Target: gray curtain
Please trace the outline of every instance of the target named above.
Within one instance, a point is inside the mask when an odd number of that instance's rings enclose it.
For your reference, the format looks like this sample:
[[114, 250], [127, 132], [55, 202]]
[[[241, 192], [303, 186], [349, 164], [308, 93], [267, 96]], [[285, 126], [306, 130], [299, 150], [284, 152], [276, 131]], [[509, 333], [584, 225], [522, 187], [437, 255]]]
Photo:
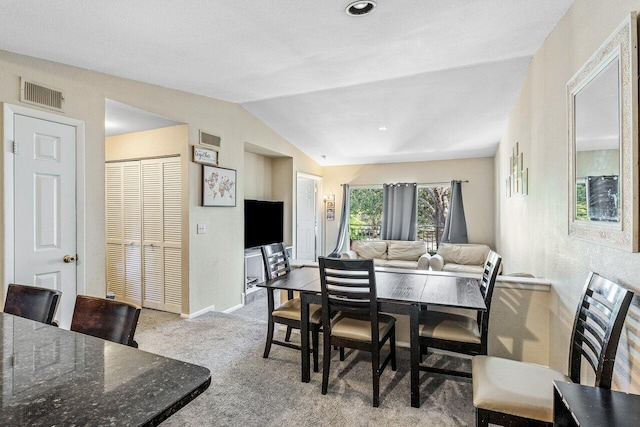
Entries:
[[332, 252], [327, 257], [334, 258], [340, 258], [343, 248], [347, 232], [349, 217], [349, 208], [350, 188], [348, 184], [343, 184], [343, 199], [340, 223], [339, 228], [338, 237], [337, 241], [336, 246]]
[[381, 239], [386, 240], [399, 240], [414, 241], [417, 237], [417, 183], [412, 183], [408, 184], [383, 184], [383, 203], [382, 216]]
[[442, 242], [453, 243], [468, 243], [467, 229], [461, 190], [461, 181], [451, 181], [451, 186], [449, 206], [449, 211], [445, 223]]

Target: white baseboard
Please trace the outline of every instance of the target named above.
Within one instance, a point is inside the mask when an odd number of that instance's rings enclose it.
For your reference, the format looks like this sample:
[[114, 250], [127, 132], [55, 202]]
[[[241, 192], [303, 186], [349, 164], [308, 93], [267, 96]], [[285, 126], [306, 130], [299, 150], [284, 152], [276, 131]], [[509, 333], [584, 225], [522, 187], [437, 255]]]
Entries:
[[243, 305], [245, 304], [240, 304], [223, 311], [223, 313], [230, 313], [239, 309], [245, 306]]
[[189, 314], [181, 314], [181, 318], [191, 319], [195, 318], [209, 312], [214, 311], [215, 311], [215, 306], [213, 305], [211, 306], [203, 309], [193, 313]]

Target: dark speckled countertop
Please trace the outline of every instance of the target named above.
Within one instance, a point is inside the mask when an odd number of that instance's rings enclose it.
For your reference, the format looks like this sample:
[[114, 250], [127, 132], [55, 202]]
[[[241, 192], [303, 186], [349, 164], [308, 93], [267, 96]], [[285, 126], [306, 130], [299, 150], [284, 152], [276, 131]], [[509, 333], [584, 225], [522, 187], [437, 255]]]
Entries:
[[0, 312], [1, 360], [1, 388], [0, 425], [52, 426], [124, 426], [157, 425], [208, 388], [211, 380], [210, 371], [206, 368], [153, 354], [129, 347], [6, 314]]

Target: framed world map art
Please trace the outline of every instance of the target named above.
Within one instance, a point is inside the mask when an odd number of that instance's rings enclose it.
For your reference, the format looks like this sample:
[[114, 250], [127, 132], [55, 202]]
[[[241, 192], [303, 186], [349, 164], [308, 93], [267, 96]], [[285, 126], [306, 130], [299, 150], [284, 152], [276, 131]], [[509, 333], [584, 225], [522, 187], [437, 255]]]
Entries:
[[203, 206], [209, 206], [236, 207], [236, 170], [212, 166], [203, 165]]

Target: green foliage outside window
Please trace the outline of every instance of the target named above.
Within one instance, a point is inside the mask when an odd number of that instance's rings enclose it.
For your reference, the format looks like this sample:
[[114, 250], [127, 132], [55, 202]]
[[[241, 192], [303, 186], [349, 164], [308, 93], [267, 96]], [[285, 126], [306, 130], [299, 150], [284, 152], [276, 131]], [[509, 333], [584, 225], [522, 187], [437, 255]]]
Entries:
[[576, 220], [588, 221], [589, 219], [587, 211], [586, 185], [584, 182], [578, 182], [576, 185]]

